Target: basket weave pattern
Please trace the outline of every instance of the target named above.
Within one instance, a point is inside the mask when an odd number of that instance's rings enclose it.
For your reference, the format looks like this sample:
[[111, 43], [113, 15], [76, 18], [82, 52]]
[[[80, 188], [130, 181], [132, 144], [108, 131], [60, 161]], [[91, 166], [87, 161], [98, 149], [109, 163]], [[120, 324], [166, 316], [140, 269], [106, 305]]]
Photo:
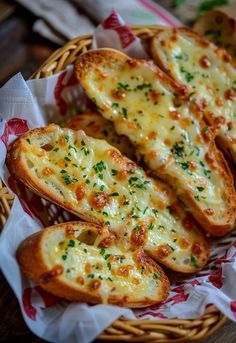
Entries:
[[[200, 340], [209, 336], [226, 322], [227, 318], [214, 306], [211, 306], [206, 309], [205, 314], [194, 320], [166, 319], [168, 320], [129, 320], [122, 318], [116, 321], [99, 336], [99, 340], [106, 341], [110, 341], [149, 342], [188, 342], [194, 340]], [[31, 78], [37, 79], [50, 76], [57, 73], [62, 70], [68, 65], [74, 63], [76, 59], [80, 54], [85, 52], [90, 48], [92, 41], [92, 35], [88, 35], [78, 37], [70, 41], [61, 48], [55, 51], [50, 57]], [[14, 197], [9, 193], [7, 189], [0, 180], [0, 229], [3, 227], [10, 212], [11, 205]], [[67, 217], [62, 209], [48, 204], [45, 208], [47, 219], [47, 223], [51, 225], [58, 222], [64, 221]], [[153, 36], [158, 28], [157, 26], [140, 27], [136, 26], [132, 27], [133, 31], [143, 42], [148, 43], [149, 39]]]

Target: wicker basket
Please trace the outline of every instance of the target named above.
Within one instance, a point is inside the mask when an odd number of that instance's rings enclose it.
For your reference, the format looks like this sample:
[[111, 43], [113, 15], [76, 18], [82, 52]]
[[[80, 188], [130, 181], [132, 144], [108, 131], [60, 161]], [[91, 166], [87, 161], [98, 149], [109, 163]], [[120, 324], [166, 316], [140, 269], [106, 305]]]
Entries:
[[[129, 320], [122, 318], [116, 321], [98, 337], [100, 341], [110, 341], [149, 342], [187, 342], [195, 340], [200, 340], [209, 336], [225, 323], [228, 319], [214, 306], [209, 306], [201, 317], [193, 320], [183, 320], [177, 319], [161, 320]], [[62, 70], [68, 65], [73, 63], [80, 54], [85, 52], [90, 48], [92, 40], [92, 35], [88, 35], [78, 37], [70, 41], [61, 48], [55, 51], [50, 57], [31, 78], [37, 79], [50, 76]], [[0, 179], [0, 228], [4, 226], [7, 216], [9, 215], [13, 197], [8, 193], [8, 189], [4, 186]], [[150, 38], [154, 35], [158, 27], [156, 26], [140, 27], [132, 27], [133, 31], [143, 42], [147, 43]], [[63, 221], [62, 213], [53, 213], [53, 219], [49, 204], [46, 208], [50, 222], [55, 222], [55, 218], [60, 217]], [[8, 304], [8, 307], [11, 311], [10, 318], [4, 320], [16, 320], [17, 316], [14, 316], [14, 312], [19, 311], [16, 307], [15, 299], [13, 299], [14, 305], [13, 307]], [[3, 292], [6, 293], [6, 288]], [[2, 333], [0, 332], [2, 338]]]

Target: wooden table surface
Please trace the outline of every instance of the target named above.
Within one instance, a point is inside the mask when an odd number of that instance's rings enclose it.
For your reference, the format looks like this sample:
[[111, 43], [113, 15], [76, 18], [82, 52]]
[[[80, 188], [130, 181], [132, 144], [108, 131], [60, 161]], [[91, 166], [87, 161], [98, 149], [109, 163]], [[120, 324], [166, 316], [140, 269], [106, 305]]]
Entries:
[[[26, 79], [45, 61], [58, 46], [32, 32], [32, 26], [36, 18], [33, 15], [10, 0], [0, 0], [0, 86], [16, 73], [20, 71]], [[44, 342], [29, 331], [24, 322], [16, 299], [12, 291], [1, 273], [0, 274], [0, 312], [1, 316], [0, 327], [0, 342], [10, 343], [17, 342], [22, 339], [23, 343], [37, 343]], [[204, 341], [204, 343], [236, 343], [236, 324], [228, 323], [210, 338]], [[156, 1], [169, 8], [171, 1]]]
[[[55, 44], [48, 41], [37, 34], [32, 32], [32, 26], [36, 18], [33, 15], [10, 0], [6, 0], [4, 1], [0, 0], [0, 86], [2, 85], [17, 72], [21, 72], [26, 79], [30, 77], [39, 67], [52, 53], [52, 52], [59, 47]], [[12, 9], [13, 13], [6, 10], [10, 16], [5, 18], [3, 11], [4, 11], [3, 3], [9, 4], [13, 4]]]

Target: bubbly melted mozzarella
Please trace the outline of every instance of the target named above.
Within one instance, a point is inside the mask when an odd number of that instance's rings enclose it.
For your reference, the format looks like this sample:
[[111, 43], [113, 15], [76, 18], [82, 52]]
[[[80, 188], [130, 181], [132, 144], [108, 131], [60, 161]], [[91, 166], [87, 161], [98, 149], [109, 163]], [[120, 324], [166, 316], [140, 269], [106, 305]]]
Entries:
[[82, 130], [89, 136], [100, 139], [104, 139], [110, 144], [118, 149], [122, 153], [126, 155], [129, 159], [135, 160], [135, 152], [134, 148], [129, 140], [126, 136], [122, 136], [117, 134], [114, 127], [112, 123], [104, 118], [98, 113], [88, 113], [80, 114], [74, 117], [67, 122], [65, 126], [74, 130]]
[[181, 30], [174, 32], [170, 30], [165, 30], [155, 39], [154, 43], [161, 61], [164, 65], [169, 74], [182, 84], [187, 84], [191, 91], [191, 100], [204, 109], [207, 120], [219, 130], [219, 134], [223, 140], [227, 140], [228, 146], [235, 161], [236, 161], [236, 70], [231, 63], [231, 59], [227, 54], [210, 44], [202, 43], [195, 38], [190, 36]]
[[[135, 247], [144, 245], [145, 250], [150, 253], [153, 257], [174, 269], [181, 267], [184, 271], [191, 271], [203, 265], [207, 256], [205, 249], [207, 244], [203, 236], [196, 229], [194, 223], [190, 222], [181, 208], [176, 203], [176, 199], [171, 190], [162, 183], [146, 176], [142, 169], [122, 155], [105, 141], [87, 137], [83, 131], [75, 131], [61, 128], [55, 125], [49, 125], [45, 133], [39, 135], [29, 134], [24, 141], [23, 149], [25, 162], [30, 170], [36, 177], [40, 186], [46, 186], [52, 193], [57, 195], [61, 202], [65, 207], [84, 218], [105, 224], [123, 241], [122, 248], [124, 252], [130, 250], [130, 244]], [[201, 248], [196, 250], [196, 245]]]
[[[117, 296], [133, 298], [137, 300], [148, 298], [153, 300], [164, 295], [159, 293], [159, 287], [163, 281], [157, 271], [152, 265], [144, 264], [142, 269], [141, 264], [137, 262], [137, 253], [127, 252], [125, 254], [115, 245], [109, 248], [100, 248], [86, 243], [86, 238], [85, 233], [81, 229], [75, 230], [71, 237], [67, 235], [65, 229], [49, 230], [43, 245], [44, 253], [48, 267], [52, 269], [56, 266], [63, 266], [63, 272], [59, 277], [70, 286], [81, 288], [100, 294], [103, 303], [109, 302], [109, 296]], [[92, 235], [92, 231], [86, 231], [87, 238]], [[82, 232], [83, 234], [83, 239], [79, 239]]]
[[118, 133], [127, 135], [136, 146], [139, 154], [144, 156], [145, 161], [157, 176], [165, 177], [170, 183], [175, 185], [175, 189], [180, 195], [187, 192], [193, 195], [198, 204], [206, 214], [211, 216], [211, 220], [215, 220], [218, 224], [225, 221], [224, 215], [227, 208], [224, 180], [218, 168], [209, 167], [208, 145], [204, 140], [199, 122], [186, 104], [175, 105], [178, 96], [173, 90], [157, 77], [154, 67], [145, 62], [133, 62], [129, 60], [121, 65], [117, 71], [115, 67], [108, 70], [104, 67], [93, 68], [80, 80], [89, 96], [95, 100], [103, 116], [113, 121]]

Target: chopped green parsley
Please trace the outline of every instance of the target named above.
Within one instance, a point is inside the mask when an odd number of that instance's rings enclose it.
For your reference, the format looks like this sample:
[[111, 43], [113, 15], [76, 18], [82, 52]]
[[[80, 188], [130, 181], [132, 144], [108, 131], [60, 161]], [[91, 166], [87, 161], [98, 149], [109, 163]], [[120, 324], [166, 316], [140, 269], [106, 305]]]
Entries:
[[198, 261], [196, 257], [192, 256], [191, 257], [191, 262], [193, 266], [198, 267]]
[[75, 241], [73, 240], [69, 240], [68, 245], [70, 247], [74, 247], [75, 245]]
[[96, 173], [103, 172], [101, 171], [106, 169], [106, 166], [102, 160], [100, 162], [93, 166], [93, 170], [94, 169]]

